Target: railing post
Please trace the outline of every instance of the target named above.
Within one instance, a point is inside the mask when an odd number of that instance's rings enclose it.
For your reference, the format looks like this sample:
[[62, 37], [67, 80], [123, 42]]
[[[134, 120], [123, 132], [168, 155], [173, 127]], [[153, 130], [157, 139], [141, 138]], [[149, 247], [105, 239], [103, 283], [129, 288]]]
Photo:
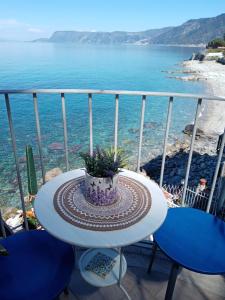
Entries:
[[29, 230], [28, 223], [26, 216], [26, 210], [25, 206], [24, 195], [22, 185], [21, 177], [19, 168], [19, 164], [17, 156], [16, 142], [13, 124], [12, 120], [11, 111], [10, 105], [9, 98], [8, 94], [5, 94], [5, 102], [7, 110], [7, 114], [8, 118], [10, 132], [12, 143], [13, 150], [16, 168], [17, 177], [20, 195], [24, 222], [26, 231], [27, 230]]
[[38, 148], [40, 160], [41, 169], [42, 175], [42, 179], [44, 185], [45, 182], [45, 173], [43, 159], [42, 146], [41, 137], [41, 133], [40, 124], [38, 108], [37, 99], [37, 94], [35, 93], [33, 93], [33, 100], [34, 106], [35, 118], [36, 124], [37, 136]]
[[115, 155], [114, 160], [116, 160], [117, 155], [118, 139], [118, 116], [119, 100], [119, 95], [116, 95], [115, 98], [115, 113], [114, 130], [114, 147]]
[[62, 112], [63, 123], [64, 137], [64, 143], [65, 155], [66, 167], [66, 171], [69, 171], [69, 167], [68, 152], [68, 143], [67, 126], [66, 111], [65, 102], [65, 98], [64, 93], [61, 93]]
[[92, 157], [93, 153], [93, 123], [92, 108], [92, 94], [89, 93], [88, 96], [88, 100], [89, 116], [89, 122], [90, 138], [90, 154]]
[[141, 171], [140, 170], [141, 155], [142, 145], [143, 133], [144, 119], [145, 109], [146, 101], [146, 97], [144, 94], [142, 97], [142, 105], [141, 112], [140, 127], [139, 144], [138, 152], [137, 167], [137, 172]]
[[188, 181], [190, 169], [192, 157], [194, 147], [194, 143], [196, 134], [197, 128], [198, 119], [201, 107], [202, 101], [202, 99], [198, 99], [198, 100], [195, 117], [194, 125], [193, 129], [191, 142], [189, 154], [188, 160], [186, 173], [184, 182], [184, 186], [182, 198], [182, 206], [184, 206], [186, 193], [188, 184]]
[[161, 170], [160, 177], [160, 184], [159, 184], [162, 189], [163, 182], [164, 170], [165, 166], [166, 152], [167, 143], [169, 131], [171, 118], [172, 109], [173, 101], [173, 97], [170, 97], [169, 100], [167, 116], [166, 128], [165, 132], [164, 141], [163, 153], [162, 158]]
[[222, 159], [223, 153], [225, 142], [225, 128], [224, 130], [223, 136], [222, 140], [219, 153], [218, 156], [215, 172], [214, 173], [212, 185], [210, 193], [209, 198], [207, 205], [206, 212], [209, 212], [210, 210], [211, 205], [215, 188], [218, 175], [221, 161]]

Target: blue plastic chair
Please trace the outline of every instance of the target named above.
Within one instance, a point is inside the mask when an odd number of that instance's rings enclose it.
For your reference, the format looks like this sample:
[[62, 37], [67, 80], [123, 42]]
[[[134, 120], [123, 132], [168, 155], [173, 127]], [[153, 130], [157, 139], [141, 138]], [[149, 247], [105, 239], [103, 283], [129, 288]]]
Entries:
[[9, 256], [0, 256], [0, 300], [52, 300], [60, 294], [65, 289], [69, 282], [74, 265], [74, 257], [73, 250], [71, 246], [55, 238], [43, 230], [31, 230], [33, 231], [21, 232], [1, 240], [1, 244], [8, 250]]
[[157, 247], [161, 249], [166, 256], [170, 258], [173, 264], [171, 269], [165, 297], [166, 300], [172, 299], [173, 293], [175, 286], [176, 280], [180, 267], [183, 267], [191, 271], [203, 274], [214, 275], [225, 274], [225, 222], [217, 217], [197, 209], [181, 207], [183, 208], [173, 208], [169, 209], [166, 219], [162, 225], [154, 234], [155, 243], [153, 249], [152, 257], [149, 266], [148, 272], [150, 273], [155, 256]]

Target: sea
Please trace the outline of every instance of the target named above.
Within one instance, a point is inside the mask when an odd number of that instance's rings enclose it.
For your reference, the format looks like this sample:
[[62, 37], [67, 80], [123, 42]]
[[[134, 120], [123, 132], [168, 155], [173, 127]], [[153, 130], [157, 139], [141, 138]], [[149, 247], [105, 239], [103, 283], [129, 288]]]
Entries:
[[[122, 45], [114, 46], [104, 45], [87, 45], [20, 42], [0, 42], [0, 89], [28, 89], [51, 88], [96, 89], [135, 90], [161, 92], [204, 93], [205, 87], [203, 82], [179, 80], [173, 77], [181, 76], [182, 62], [190, 58], [193, 52], [198, 52], [198, 48], [189, 47]], [[58, 167], [66, 171], [63, 143], [62, 107], [60, 95], [37, 94], [40, 120], [45, 171]], [[24, 194], [27, 195], [27, 178], [25, 152], [26, 145], [31, 145], [33, 149], [38, 180], [41, 185], [41, 173], [38, 152], [33, 102], [32, 95], [10, 95], [10, 101], [14, 128], [16, 139], [17, 153], [23, 184]], [[70, 169], [84, 166], [79, 156], [80, 152], [89, 151], [88, 95], [65, 94], [68, 136], [69, 158]], [[4, 96], [0, 94], [0, 206], [13, 206], [20, 207], [20, 203], [14, 158], [13, 155]], [[118, 146], [124, 150], [128, 158], [128, 168], [135, 170], [137, 161], [141, 105], [141, 96], [121, 96], [119, 100]], [[163, 141], [168, 105], [168, 98], [162, 97], [147, 97], [144, 124], [143, 146], [141, 163], [143, 164], [162, 153]], [[115, 99], [114, 95], [93, 95], [93, 138], [94, 146], [109, 147], [113, 145], [114, 137], [114, 121]], [[169, 135], [169, 143], [173, 143], [177, 139], [181, 138], [184, 127], [193, 121], [197, 101], [190, 99], [175, 98]]]

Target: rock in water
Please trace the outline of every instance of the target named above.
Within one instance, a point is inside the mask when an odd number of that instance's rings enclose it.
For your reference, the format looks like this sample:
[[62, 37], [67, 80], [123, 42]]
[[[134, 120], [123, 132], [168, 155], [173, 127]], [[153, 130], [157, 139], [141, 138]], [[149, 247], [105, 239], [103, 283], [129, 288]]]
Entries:
[[[184, 133], [188, 135], [192, 135], [193, 130], [194, 126], [193, 124], [190, 124], [186, 125], [184, 130], [183, 131]], [[204, 135], [204, 131], [198, 128], [197, 128], [196, 132], [196, 136], [202, 136]]]
[[148, 129], [146, 128], [151, 129], [156, 129], [160, 124], [156, 122], [152, 121], [153, 122], [145, 122], [144, 124], [144, 128], [145, 128]]
[[137, 128], [132, 128], [128, 129], [128, 132], [132, 134], [135, 134], [139, 132], [140, 130]]
[[72, 146], [71, 146], [69, 150], [69, 152], [73, 153], [77, 153], [82, 147], [82, 145], [81, 144], [77, 144]]
[[55, 143], [52, 143], [48, 145], [48, 149], [51, 151], [60, 151], [64, 150], [64, 145], [63, 144], [58, 142], [53, 142]]

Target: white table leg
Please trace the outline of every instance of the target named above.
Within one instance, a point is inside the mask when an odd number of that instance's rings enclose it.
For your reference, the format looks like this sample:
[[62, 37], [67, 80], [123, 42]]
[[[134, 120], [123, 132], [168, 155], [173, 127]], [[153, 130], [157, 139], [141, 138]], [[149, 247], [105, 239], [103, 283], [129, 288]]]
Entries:
[[122, 248], [119, 248], [118, 250], [120, 257], [119, 272], [118, 285], [121, 286], [121, 281], [122, 267]]

